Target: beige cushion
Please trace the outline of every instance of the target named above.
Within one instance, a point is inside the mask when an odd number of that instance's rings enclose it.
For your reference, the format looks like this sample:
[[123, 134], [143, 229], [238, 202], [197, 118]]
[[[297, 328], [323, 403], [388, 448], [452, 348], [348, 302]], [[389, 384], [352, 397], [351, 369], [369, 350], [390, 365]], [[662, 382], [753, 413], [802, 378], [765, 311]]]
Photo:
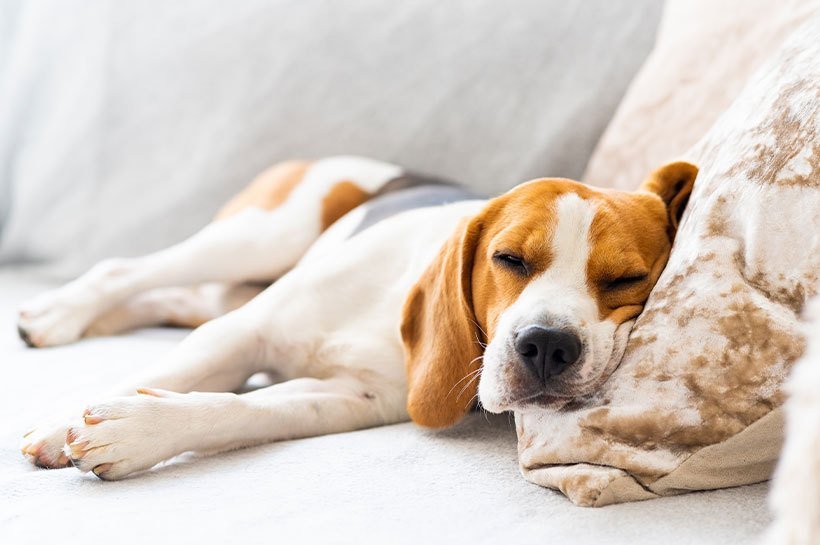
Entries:
[[665, 162], [677, 158], [697, 142], [737, 96], [748, 79], [801, 23], [820, 10], [817, 0], [669, 0], [666, 5], [655, 48], [635, 79], [593, 154], [583, 179], [591, 184], [631, 190], [652, 169]]
[[820, 45], [820, 15], [799, 30], [775, 58], [758, 73], [727, 112], [685, 157], [701, 167], [667, 267], [635, 325], [622, 363], [599, 392], [568, 410], [541, 411], [516, 415], [521, 469], [528, 480], [563, 491], [574, 503], [596, 506], [702, 489], [711, 489], [762, 481], [769, 476], [781, 442], [780, 387], [792, 363], [805, 348], [799, 327], [799, 314], [807, 298], [818, 291], [820, 264]]

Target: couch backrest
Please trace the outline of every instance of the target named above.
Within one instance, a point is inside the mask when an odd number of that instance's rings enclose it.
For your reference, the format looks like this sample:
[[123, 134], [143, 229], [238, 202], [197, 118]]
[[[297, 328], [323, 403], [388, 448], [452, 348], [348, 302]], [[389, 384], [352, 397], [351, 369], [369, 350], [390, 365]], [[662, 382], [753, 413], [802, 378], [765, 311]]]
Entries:
[[104, 256], [141, 253], [162, 247], [199, 229], [225, 200], [264, 167], [285, 157], [315, 157], [341, 153], [363, 154], [397, 162], [411, 168], [457, 179], [488, 192], [498, 192], [529, 178], [545, 175], [578, 177], [626, 87], [651, 48], [661, 9], [660, 0], [613, 2], [609, 0], [416, 0], [398, 3], [378, 0], [289, 0], [109, 2], [105, 0], [68, 0], [47, 3], [0, 0], [6, 33], [0, 35], [0, 216], [3, 220], [0, 261], [27, 259], [62, 263], [71, 273]]

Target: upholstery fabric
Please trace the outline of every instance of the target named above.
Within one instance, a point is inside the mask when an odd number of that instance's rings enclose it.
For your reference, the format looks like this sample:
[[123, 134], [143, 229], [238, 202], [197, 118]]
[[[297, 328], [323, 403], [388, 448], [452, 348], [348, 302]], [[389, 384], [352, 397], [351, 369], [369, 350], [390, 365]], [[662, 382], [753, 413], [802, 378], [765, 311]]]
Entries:
[[665, 6], [656, 46], [634, 80], [597, 147], [583, 177], [587, 183], [629, 190], [636, 188], [639, 181], [658, 165], [678, 158], [699, 140], [739, 94], [749, 78], [782, 44], [791, 33], [813, 14], [820, 12], [820, 3], [816, 0], [669, 0]]
[[25, 270], [0, 270], [0, 539], [4, 543], [59, 543], [63, 545], [168, 543], [198, 545], [220, 541], [253, 545], [258, 543], [435, 545], [452, 543], [538, 545], [548, 543], [650, 545], [733, 545], [753, 542], [770, 520], [766, 507], [766, 484], [592, 510], [576, 508], [560, 494], [522, 480], [517, 466], [515, 429], [507, 415], [473, 414], [452, 430], [429, 431], [409, 423], [307, 439], [281, 442], [210, 457], [180, 456], [146, 473], [119, 482], [104, 482], [74, 469], [42, 470], [28, 464], [17, 448], [28, 427], [53, 418], [65, 407], [92, 401], [127, 374], [133, 374], [179, 342], [185, 331], [157, 328], [119, 337], [92, 339], [57, 349], [28, 350], [15, 335], [13, 310], [18, 303], [51, 286]]
[[378, 0], [245, 0], [238, 2], [203, 0], [112, 2], [105, 0], [0, 0], [0, 41], [0, 218], [4, 218], [0, 243], [0, 262], [27, 261], [54, 262], [69, 276], [105, 257], [142, 254], [174, 243], [202, 227], [225, 201], [264, 168], [285, 158], [315, 158], [337, 154], [358, 154], [395, 162], [416, 171], [455, 179], [483, 192], [499, 192], [529, 178], [547, 175], [578, 177], [632, 77], [651, 49], [662, 5], [660, 0], [635, 0], [626, 4], [604, 0], [475, 0], [386, 2]]
[[739, 98], [686, 157], [701, 168], [667, 266], [634, 327], [623, 360], [603, 388], [593, 396], [565, 409], [517, 415], [521, 469], [527, 479], [543, 485], [558, 488], [580, 505], [600, 505], [706, 488], [711, 489], [761, 481], [769, 477], [781, 443], [782, 417], [776, 409], [783, 401], [780, 387], [792, 364], [805, 348], [798, 317], [807, 299], [818, 291], [820, 262], [820, 15], [802, 27], [748, 85]]

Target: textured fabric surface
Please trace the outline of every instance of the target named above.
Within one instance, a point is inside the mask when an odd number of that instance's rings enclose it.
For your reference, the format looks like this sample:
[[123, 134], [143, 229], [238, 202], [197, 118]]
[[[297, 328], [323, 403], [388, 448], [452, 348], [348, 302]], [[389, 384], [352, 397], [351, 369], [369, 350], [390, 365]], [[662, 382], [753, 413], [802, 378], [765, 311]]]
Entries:
[[226, 199], [263, 168], [283, 159], [350, 153], [396, 162], [413, 170], [448, 177], [487, 192], [500, 191], [526, 179], [544, 175], [578, 177], [629, 82], [651, 48], [661, 8], [661, 0], [634, 0], [626, 3], [603, 0], [477, 0], [384, 2], [377, 0], [245, 0], [241, 2], [206, 0], [119, 2], [95, 0], [0, 0], [0, 51], [0, 216], [5, 218], [0, 245], [0, 260], [59, 260], [65, 273], [74, 273], [102, 257], [137, 254], [166, 246], [199, 229]]
[[750, 76], [776, 51], [790, 33], [820, 8], [818, 0], [669, 0], [665, 6], [656, 46], [630, 87], [594, 153], [584, 176], [584, 182], [632, 190], [644, 176], [659, 165], [679, 157], [698, 141], [738, 95]]
[[616, 480], [628, 495], [607, 494], [607, 502], [636, 499], [637, 486], [625, 487], [621, 479], [627, 475], [652, 495], [759, 482], [771, 475], [781, 440], [782, 419], [770, 411], [782, 403], [780, 388], [790, 368], [805, 346], [798, 317], [806, 301], [820, 286], [820, 42], [820, 14], [793, 35], [781, 51], [754, 76], [739, 98], [686, 157], [701, 168], [667, 265], [634, 327], [622, 363], [598, 393], [563, 410], [526, 413], [517, 418], [521, 468], [528, 480], [559, 488], [578, 504], [600, 505], [599, 496]]
[[0, 540], [4, 543], [118, 544], [173, 543], [181, 545], [225, 541], [249, 544], [279, 542], [309, 543], [472, 544], [518, 544], [570, 543], [574, 545], [706, 545], [751, 543], [768, 523], [765, 484], [590, 510], [576, 507], [559, 494], [524, 481], [517, 468], [515, 432], [508, 416], [488, 417], [476, 413], [452, 431], [432, 432], [407, 424], [268, 445], [208, 458], [179, 457], [149, 472], [123, 481], [106, 483], [72, 469], [42, 470], [26, 464], [18, 449], [20, 438], [30, 425], [52, 417], [62, 406], [94, 400], [94, 395], [167, 350], [183, 336], [183, 331], [152, 329], [128, 336], [88, 340], [62, 349], [26, 350], [15, 336], [13, 307], [48, 286], [33, 281], [29, 274], [0, 270], [0, 429]]

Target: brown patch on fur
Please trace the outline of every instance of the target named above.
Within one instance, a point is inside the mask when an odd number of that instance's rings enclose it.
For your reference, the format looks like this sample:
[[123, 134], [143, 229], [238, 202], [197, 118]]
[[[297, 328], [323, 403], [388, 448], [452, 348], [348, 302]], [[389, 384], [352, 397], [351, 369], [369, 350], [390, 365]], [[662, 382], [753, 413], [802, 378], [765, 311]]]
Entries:
[[260, 173], [248, 186], [224, 205], [216, 215], [215, 220], [221, 220], [236, 214], [248, 208], [260, 208], [266, 210], [272, 210], [285, 202], [292, 191], [302, 180], [311, 163], [307, 161], [299, 161], [295, 160], [279, 163]]
[[453, 424], [463, 417], [472, 404], [477, 388], [477, 377], [469, 376], [479, 368], [481, 351], [472, 304], [471, 278], [476, 245], [480, 231], [478, 223], [464, 221], [445, 244], [437, 257], [410, 291], [402, 309], [401, 335], [404, 344], [408, 389], [407, 410], [414, 422], [429, 427], [445, 427]]
[[681, 218], [687, 204], [699, 171], [698, 167], [688, 162], [680, 161], [667, 164], [653, 171], [641, 186], [642, 190], [655, 194], [660, 197], [666, 206], [668, 221], [668, 232], [670, 240], [673, 240]]
[[[488, 339], [492, 339], [501, 313], [512, 305], [530, 281], [548, 268], [552, 263], [553, 257], [551, 244], [556, 223], [554, 216], [555, 200], [563, 194], [575, 192], [584, 199], [592, 194], [592, 190], [580, 184], [566, 180], [552, 179], [535, 181], [521, 186], [512, 192], [493, 200], [480, 216], [482, 235], [477, 245], [472, 282], [476, 317], [487, 335]], [[528, 263], [529, 269], [525, 276], [496, 263], [493, 257], [496, 252], [510, 253], [518, 256]]]
[[351, 181], [342, 181], [335, 184], [329, 191], [322, 200], [321, 225], [322, 232], [347, 213], [370, 199], [372, 195]]
[[[595, 291], [601, 317], [619, 324], [634, 318], [640, 314], [644, 304], [666, 265], [678, 224], [692, 190], [698, 168], [684, 161], [668, 164], [654, 171], [641, 186], [643, 194], [620, 196], [613, 194], [597, 202], [597, 212], [591, 228], [590, 237], [593, 245], [587, 270], [588, 283]], [[646, 278], [641, 281], [612, 288], [612, 281], [624, 277], [634, 276], [645, 273]]]

